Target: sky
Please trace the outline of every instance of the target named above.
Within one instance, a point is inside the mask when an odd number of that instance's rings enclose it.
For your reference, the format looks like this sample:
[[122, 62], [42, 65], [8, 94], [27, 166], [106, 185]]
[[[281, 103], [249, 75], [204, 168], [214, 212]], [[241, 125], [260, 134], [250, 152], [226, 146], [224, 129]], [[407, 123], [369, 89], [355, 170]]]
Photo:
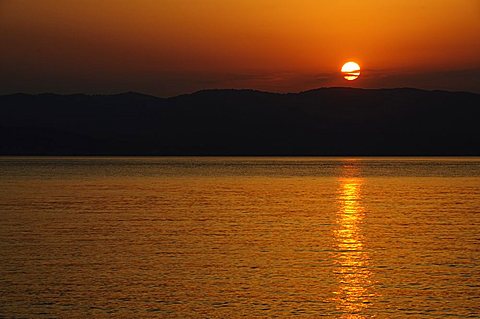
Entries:
[[[367, 88], [404, 87], [480, 92], [480, 0], [338, 0], [332, 1], [310, 0], [74, 0], [0, 0], [0, 94], [21, 92], [34, 93], [42, 92], [104, 94], [133, 91], [162, 96], [171, 96], [210, 88], [247, 88], [278, 92], [296, 92], [320, 87], [347, 86]], [[362, 67], [361, 75], [356, 81], [346, 82], [339, 71], [346, 61], [355, 61]]]

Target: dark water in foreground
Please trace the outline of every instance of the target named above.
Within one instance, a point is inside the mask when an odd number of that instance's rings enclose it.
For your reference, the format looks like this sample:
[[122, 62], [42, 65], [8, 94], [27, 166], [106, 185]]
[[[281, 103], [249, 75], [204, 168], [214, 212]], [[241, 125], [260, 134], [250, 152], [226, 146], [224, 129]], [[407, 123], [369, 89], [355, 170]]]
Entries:
[[0, 317], [13, 318], [301, 318], [480, 318], [480, 158], [405, 158], [401, 159], [285, 158], [0, 158]]

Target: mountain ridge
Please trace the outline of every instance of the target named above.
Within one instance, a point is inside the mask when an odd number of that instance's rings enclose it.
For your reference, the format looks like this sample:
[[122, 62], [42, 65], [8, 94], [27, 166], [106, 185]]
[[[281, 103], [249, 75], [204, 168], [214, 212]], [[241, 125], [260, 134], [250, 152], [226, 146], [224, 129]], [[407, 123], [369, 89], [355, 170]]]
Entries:
[[132, 92], [107, 95], [13, 94], [0, 96], [0, 155], [314, 155], [318, 156], [345, 155], [480, 155], [480, 137], [477, 120], [480, 116], [480, 95], [468, 92], [433, 91], [410, 88], [386, 89], [362, 89], [337, 87], [316, 89], [295, 93], [275, 93], [245, 89], [219, 89], [207, 90], [166, 98]]
[[429, 92], [435, 92], [456, 94], [456, 93], [476, 95], [480, 95], [480, 93], [478, 93], [467, 91], [458, 91], [438, 89], [433, 89], [433, 90], [410, 87], [386, 88], [360, 88], [350, 87], [334, 86], [332, 87], [322, 87], [296, 92], [273, 92], [255, 89], [243, 88], [235, 88], [227, 89], [223, 88], [219, 89], [211, 88], [213, 89], [205, 89], [194, 91], [190, 93], [185, 93], [167, 97], [163, 97], [151, 94], [134, 91], [128, 91], [106, 94], [94, 93], [96, 94], [82, 93], [56, 93], [52, 92], [32, 93], [17, 92], [5, 94], [0, 94], [0, 97], [13, 96], [66, 96], [64, 97], [73, 96], [103, 97], [114, 96], [140, 96], [161, 99], [170, 99], [183, 96], [196, 95], [204, 93], [227, 92], [240, 92], [263, 93], [271, 95], [300, 95], [313, 92], [331, 90], [344, 90], [367, 91], [406, 91]]

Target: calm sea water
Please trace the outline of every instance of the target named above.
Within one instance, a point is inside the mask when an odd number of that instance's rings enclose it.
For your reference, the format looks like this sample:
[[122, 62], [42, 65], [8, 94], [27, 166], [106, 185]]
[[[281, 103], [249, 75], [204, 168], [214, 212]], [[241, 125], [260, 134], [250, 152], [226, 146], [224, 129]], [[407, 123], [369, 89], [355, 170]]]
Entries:
[[295, 318], [480, 318], [480, 158], [59, 158], [0, 158], [0, 317], [11, 318]]

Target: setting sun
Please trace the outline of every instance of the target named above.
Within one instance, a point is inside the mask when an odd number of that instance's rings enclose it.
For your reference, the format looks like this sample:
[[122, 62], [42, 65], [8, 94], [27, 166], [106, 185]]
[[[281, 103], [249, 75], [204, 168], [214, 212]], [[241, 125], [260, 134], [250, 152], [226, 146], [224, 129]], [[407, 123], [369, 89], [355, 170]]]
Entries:
[[360, 76], [360, 67], [357, 63], [353, 62], [348, 62], [344, 64], [341, 70], [341, 71], [343, 74], [345, 79], [349, 81], [352, 81], [356, 79]]

